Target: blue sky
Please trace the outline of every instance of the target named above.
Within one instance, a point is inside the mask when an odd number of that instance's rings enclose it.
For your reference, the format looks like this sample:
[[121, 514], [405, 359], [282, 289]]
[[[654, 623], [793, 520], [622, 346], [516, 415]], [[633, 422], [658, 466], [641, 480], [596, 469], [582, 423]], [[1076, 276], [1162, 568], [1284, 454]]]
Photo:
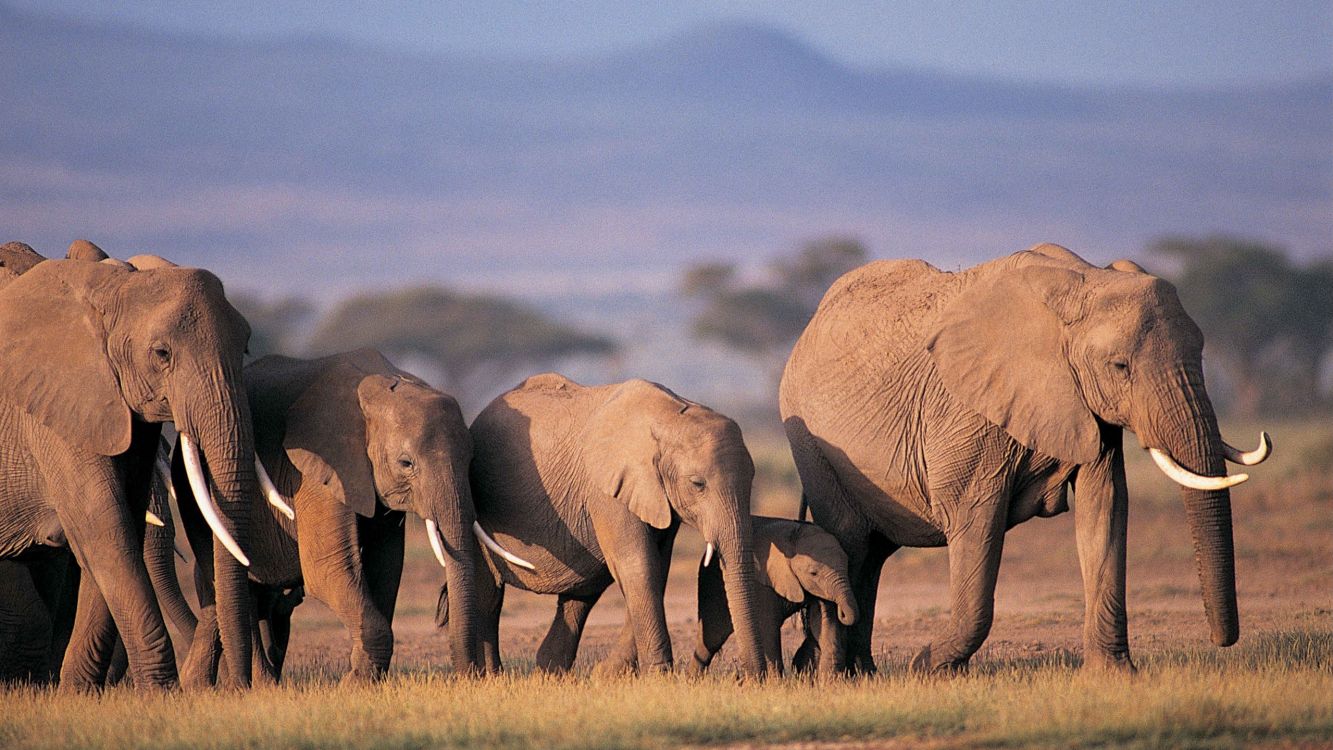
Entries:
[[1160, 86], [1210, 86], [1286, 80], [1333, 71], [1333, 3], [1328, 0], [1207, 1], [1181, 0], [1172, 2], [1013, 0], [959, 0], [891, 3], [857, 1], [833, 3], [682, 0], [658, 3], [579, 0], [540, 3], [517, 0], [381, 0], [286, 0], [279, 2], [148, 0], [90, 3], [85, 0], [0, 0], [21, 9], [91, 19], [112, 19], [139, 26], [241, 37], [315, 35], [419, 52], [457, 52], [529, 57], [588, 55], [648, 43], [699, 24], [737, 20], [762, 22], [793, 32], [844, 63], [871, 68], [899, 64], [963, 73], [980, 73], [1025, 80]]

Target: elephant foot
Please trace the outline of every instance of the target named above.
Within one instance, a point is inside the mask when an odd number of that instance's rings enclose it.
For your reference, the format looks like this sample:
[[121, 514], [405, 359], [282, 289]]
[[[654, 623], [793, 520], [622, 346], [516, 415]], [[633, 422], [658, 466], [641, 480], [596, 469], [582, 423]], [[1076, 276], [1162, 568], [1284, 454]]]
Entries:
[[700, 646], [690, 658], [688, 663], [685, 663], [683, 671], [691, 677], [701, 677], [713, 662], [713, 654], [709, 654], [707, 650]]
[[1135, 675], [1138, 671], [1128, 653], [1111, 654], [1098, 652], [1090, 652], [1084, 657], [1083, 669], [1094, 672], [1112, 674]]
[[561, 662], [550, 660], [544, 660], [540, 658], [536, 661], [535, 668], [543, 674], [558, 675], [566, 674], [569, 670], [571, 665], [566, 665]]
[[368, 685], [376, 683], [382, 680], [385, 675], [385, 671], [371, 668], [365, 668], [359, 667], [351, 670], [343, 675], [340, 681], [340, 685]]
[[954, 658], [935, 660], [932, 656], [933, 644], [929, 644], [920, 650], [912, 660], [909, 666], [909, 673], [923, 675], [952, 675], [962, 673], [967, 670], [970, 657]]
[[853, 659], [849, 667], [850, 674], [857, 676], [863, 676], [870, 677], [877, 674], [877, 668], [872, 658], [868, 655], [857, 654]]
[[611, 677], [636, 674], [639, 666], [635, 659], [626, 658], [620, 654], [613, 652], [593, 667], [592, 675], [596, 677]]
[[640, 665], [638, 672], [641, 674], [668, 674], [672, 672], [674, 668], [673, 663], [668, 661], [654, 664]]
[[795, 672], [803, 674], [813, 672], [820, 661], [820, 648], [818, 643], [815, 639], [807, 637], [792, 657], [792, 667]]

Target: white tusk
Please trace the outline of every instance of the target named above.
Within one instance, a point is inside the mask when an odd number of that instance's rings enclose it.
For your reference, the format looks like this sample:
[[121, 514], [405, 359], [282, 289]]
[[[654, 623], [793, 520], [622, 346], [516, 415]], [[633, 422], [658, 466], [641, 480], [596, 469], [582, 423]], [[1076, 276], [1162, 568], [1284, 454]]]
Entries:
[[473, 528], [474, 532], [483, 545], [497, 554], [510, 563], [534, 571], [536, 566], [506, 550], [487, 534], [478, 522], [474, 521]]
[[176, 496], [171, 478], [170, 468], [160, 456], [155, 464], [155, 469], [164, 485], [171, 501], [176, 502]]
[[1269, 457], [1272, 447], [1271, 439], [1268, 433], [1261, 431], [1259, 447], [1252, 451], [1243, 452], [1224, 442], [1223, 446], [1225, 458], [1233, 463], [1249, 466], [1256, 465], [1263, 462]]
[[248, 567], [251, 563], [222, 523], [220, 512], [207, 486], [197, 448], [185, 433], [180, 433], [180, 443], [186, 472], [198, 506], [208, 524], [224, 547], [243, 565]]
[[164, 527], [165, 525], [162, 519], [156, 514], [151, 511], [145, 511], [145, 521], [149, 524], [160, 527]]
[[706, 568], [711, 564], [714, 552], [714, 546], [712, 542], [708, 542], [704, 553], [702, 565]]
[[1249, 478], [1247, 474], [1239, 474], [1220, 477], [1206, 477], [1198, 475], [1182, 467], [1172, 459], [1170, 455], [1158, 448], [1150, 448], [1149, 452], [1152, 458], [1161, 471], [1174, 481], [1187, 488], [1199, 490], [1219, 490], [1228, 488], [1244, 482]]
[[295, 518], [294, 510], [273, 483], [256, 453], [255, 460], [256, 472], [262, 491], [270, 505], [277, 509], [291, 521]]
[[433, 552], [441, 567], [447, 569], [446, 561], [437, 524], [432, 519], [425, 519], [426, 531]]

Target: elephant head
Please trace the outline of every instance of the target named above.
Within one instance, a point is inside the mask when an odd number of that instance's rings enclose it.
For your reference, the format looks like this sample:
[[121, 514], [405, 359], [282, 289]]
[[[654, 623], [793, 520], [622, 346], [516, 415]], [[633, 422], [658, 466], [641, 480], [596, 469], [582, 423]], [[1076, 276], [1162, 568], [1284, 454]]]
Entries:
[[757, 593], [749, 506], [754, 467], [737, 423], [703, 406], [684, 400], [659, 385], [639, 380], [624, 382], [592, 417], [585, 452], [588, 475], [602, 492], [623, 502], [642, 521], [659, 530], [669, 527], [676, 516], [699, 530], [710, 550], [716, 549], [722, 566], [729, 604], [740, 645], [742, 663], [750, 672], [763, 673], [764, 665], [756, 617]]
[[[73, 448], [105, 456], [118, 456], [130, 448], [133, 422], [173, 422], [190, 445], [201, 482], [210, 479], [215, 492], [197, 492], [201, 509], [222, 542], [215, 554], [220, 624], [234, 675], [249, 675], [249, 604], [243, 548], [249, 537], [249, 502], [255, 491], [253, 433], [241, 383], [241, 361], [249, 335], [248, 323], [226, 300], [220, 280], [201, 269], [173, 268], [139, 272], [78, 260], [54, 260], [40, 263], [7, 285], [0, 306], [0, 329], [10, 332], [0, 344], [0, 396], [45, 425]], [[108, 508], [79, 513], [89, 526], [81, 533], [116, 538], [134, 533], [123, 525], [123, 511]], [[134, 613], [148, 623], [151, 613]], [[108, 574], [132, 576], [128, 570]]]
[[927, 337], [927, 346], [944, 385], [954, 398], [1006, 430], [1019, 443], [1072, 465], [1091, 462], [1103, 449], [1101, 424], [1132, 430], [1167, 473], [1183, 485], [1182, 494], [1193, 538], [1212, 642], [1223, 647], [1237, 641], [1239, 630], [1235, 594], [1233, 541], [1228, 487], [1246, 479], [1244, 474], [1226, 477], [1225, 459], [1254, 464], [1267, 456], [1268, 436], [1261, 436], [1261, 450], [1244, 455], [1223, 442], [1203, 379], [1203, 335], [1184, 310], [1172, 285], [1129, 262], [1118, 262], [1106, 269], [1094, 267], [1063, 247], [1044, 245], [972, 272]]
[[446, 573], [450, 610], [454, 613], [450, 639], [454, 668], [462, 673], [480, 664], [476, 650], [475, 561], [480, 558], [474, 533], [478, 530], [468, 473], [472, 455], [471, 437], [457, 402], [412, 376], [398, 371], [376, 351], [361, 351], [327, 371], [309, 385], [288, 410], [284, 447], [303, 480], [326, 484], [337, 498], [362, 517], [375, 516], [378, 502], [392, 510], [412, 512], [424, 520], [431, 547]]
[[846, 553], [833, 536], [811, 524], [783, 520], [777, 534], [769, 535], [762, 529], [756, 529], [756, 561], [759, 580], [794, 605], [804, 603], [807, 594], [837, 604], [838, 618], [843, 625], [853, 625], [858, 618], [858, 609], [848, 576], [849, 561]]
[[23, 242], [8, 242], [0, 246], [0, 284], [7, 280], [21, 275], [46, 259], [31, 247]]

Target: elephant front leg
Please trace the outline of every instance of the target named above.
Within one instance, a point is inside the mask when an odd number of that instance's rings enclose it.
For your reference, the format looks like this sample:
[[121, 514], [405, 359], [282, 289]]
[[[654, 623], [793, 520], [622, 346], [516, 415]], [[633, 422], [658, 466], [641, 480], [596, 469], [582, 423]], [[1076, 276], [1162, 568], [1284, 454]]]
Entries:
[[545, 672], [566, 672], [571, 668], [576, 657], [583, 630], [589, 613], [605, 589], [583, 596], [559, 595], [556, 615], [537, 652], [536, 664], [539, 669]]
[[720, 564], [715, 564], [705, 567], [701, 564], [698, 576], [698, 621], [699, 631], [690, 671], [698, 675], [707, 670], [715, 656], [733, 632], [734, 628], [729, 609]]
[[351, 638], [351, 669], [344, 681], [371, 681], [380, 679], [387, 670], [393, 651], [393, 634], [388, 618], [377, 608], [366, 583], [356, 515], [335, 499], [326, 497], [306, 498], [297, 496], [297, 513], [301, 520], [298, 526], [298, 544], [302, 574], [308, 593], [326, 603], [348, 630]]
[[803, 606], [803, 615], [805, 622], [805, 638], [793, 660], [793, 667], [799, 672], [816, 671], [822, 677], [831, 677], [847, 672], [846, 653], [846, 639], [847, 627], [840, 622], [837, 603], [812, 597]]
[[1080, 467], [1075, 482], [1075, 521], [1078, 553], [1085, 591], [1084, 664], [1090, 668], [1135, 672], [1128, 645], [1126, 602], [1126, 558], [1128, 505], [1122, 447], [1119, 439], [1093, 463]]
[[[675, 527], [656, 537], [648, 526], [632, 516], [627, 508], [614, 506], [606, 515], [596, 511], [591, 513], [598, 542], [604, 553], [613, 578], [620, 586], [627, 607], [627, 628], [631, 629], [638, 668], [648, 671], [670, 672], [673, 664], [671, 644], [667, 627], [663, 601], [671, 543], [674, 539]], [[598, 665], [596, 672], [602, 673], [626, 666], [626, 648], [614, 649], [609, 660]]]
[[951, 605], [950, 632], [942, 638], [936, 639], [918, 653], [910, 665], [911, 670], [917, 672], [955, 671], [964, 667], [988, 636], [993, 619], [994, 593], [1003, 546], [1006, 512], [1003, 503], [995, 502], [970, 509], [948, 540]]

